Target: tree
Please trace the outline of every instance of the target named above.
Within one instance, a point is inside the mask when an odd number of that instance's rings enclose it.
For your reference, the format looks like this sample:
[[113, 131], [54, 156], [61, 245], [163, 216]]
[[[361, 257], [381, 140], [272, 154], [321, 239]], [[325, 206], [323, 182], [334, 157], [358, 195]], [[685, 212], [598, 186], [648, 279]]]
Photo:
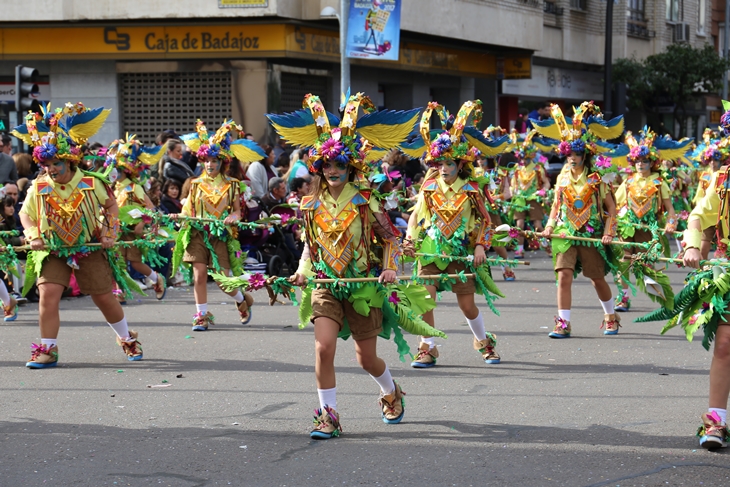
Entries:
[[650, 56], [642, 61], [624, 58], [616, 60], [613, 67], [614, 81], [626, 83], [628, 90], [628, 108], [639, 110], [649, 115], [658, 115], [660, 107], [671, 108], [675, 124], [680, 126], [679, 135], [684, 134], [688, 108], [696, 98], [704, 93], [718, 93], [722, 88], [722, 78], [730, 63], [719, 56], [711, 45], [707, 44], [702, 48], [695, 48], [685, 43], [676, 43], [668, 46], [664, 52]]

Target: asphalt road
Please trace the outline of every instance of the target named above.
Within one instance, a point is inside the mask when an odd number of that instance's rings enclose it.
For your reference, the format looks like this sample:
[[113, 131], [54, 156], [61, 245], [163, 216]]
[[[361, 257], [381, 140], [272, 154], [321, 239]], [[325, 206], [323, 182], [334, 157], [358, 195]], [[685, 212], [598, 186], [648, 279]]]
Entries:
[[[62, 301], [61, 362], [56, 369], [27, 370], [30, 342], [38, 340], [37, 305], [23, 306], [18, 321], [1, 325], [0, 338], [0, 486], [209, 486], [228, 485], [251, 486], [599, 486], [730, 485], [730, 465], [727, 452], [712, 453], [699, 449], [694, 435], [707, 404], [708, 369], [711, 357], [697, 341], [689, 344], [678, 330], [660, 337], [661, 323], [633, 324], [631, 319], [655, 308], [647, 298], [637, 297], [618, 337], [604, 337], [599, 327], [603, 312], [589, 281], [579, 277], [574, 290], [573, 339], [553, 341], [547, 337], [555, 312], [555, 285], [549, 257], [530, 252], [531, 267], [517, 269], [517, 282], [497, 282], [508, 297], [497, 302], [502, 316], [493, 316], [482, 301], [488, 329], [498, 335], [502, 364], [487, 366], [471, 347], [471, 334], [451, 294], [445, 294], [436, 312], [437, 322], [450, 338], [440, 341], [441, 358], [436, 368], [418, 371], [399, 361], [393, 342], [380, 341], [378, 349], [407, 394], [405, 419], [400, 425], [385, 425], [379, 417], [377, 384], [358, 367], [351, 342], [340, 342], [336, 363], [338, 375], [338, 405], [344, 429], [342, 438], [314, 442], [308, 437], [313, 409], [317, 406], [312, 327], [298, 331], [296, 308], [288, 306], [267, 307], [263, 291], [258, 293], [251, 326], [241, 327], [231, 299], [211, 287], [210, 307], [216, 316], [216, 326], [206, 333], [192, 333], [189, 323], [195, 308], [191, 288], [171, 289], [163, 303], [149, 297], [126, 305], [127, 318], [140, 333], [145, 360], [128, 363], [89, 297]], [[673, 268], [670, 275], [678, 290], [685, 273]]]

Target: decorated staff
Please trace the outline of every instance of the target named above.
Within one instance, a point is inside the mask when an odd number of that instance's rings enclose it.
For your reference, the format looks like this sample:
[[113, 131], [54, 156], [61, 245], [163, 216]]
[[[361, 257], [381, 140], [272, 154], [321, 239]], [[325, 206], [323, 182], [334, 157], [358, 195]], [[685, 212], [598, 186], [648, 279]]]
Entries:
[[[314, 324], [316, 362], [315, 369], [320, 407], [315, 410], [314, 427], [309, 436], [317, 440], [339, 436], [342, 430], [337, 410], [334, 359], [338, 334], [342, 338], [353, 336], [358, 362], [380, 386], [379, 404], [383, 421], [390, 424], [401, 422], [404, 414], [403, 391], [393, 380], [387, 365], [376, 353], [377, 336], [389, 338], [392, 330], [402, 358], [409, 352], [399, 327], [413, 333], [438, 333], [423, 322], [417, 315], [433, 308], [434, 304], [422, 286], [388, 285], [395, 281], [399, 254], [397, 237], [398, 233], [367, 185], [368, 166], [365, 162], [372, 144], [384, 150], [391, 149], [404, 142], [415, 125], [418, 111], [376, 111], [370, 99], [359, 93], [346, 99], [342, 120], [325, 111], [319, 97], [309, 94], [304, 98], [303, 109], [290, 114], [268, 116], [279, 135], [290, 143], [310, 150], [308, 164], [310, 172], [314, 175], [311, 194], [302, 198], [301, 209], [304, 216], [306, 241], [299, 267], [292, 279], [296, 285], [305, 285], [309, 275], [334, 280], [304, 289], [300, 311], [302, 325], [311, 319]], [[340, 278], [360, 278], [377, 277], [377, 282], [339, 282]], [[358, 120], [359, 108], [366, 113]]]
[[[33, 250], [28, 254], [26, 273], [26, 288], [36, 280], [40, 296], [39, 315], [41, 344], [32, 344], [32, 355], [26, 365], [30, 368], [56, 367], [58, 360], [57, 338], [60, 325], [59, 302], [73, 272], [82, 293], [89, 294], [117, 335], [117, 344], [121, 345], [129, 360], [141, 360], [143, 356], [137, 332], [129, 330], [123, 310], [112, 293], [114, 279], [127, 291], [130, 279], [116, 252], [112, 250], [119, 231], [118, 207], [106, 182], [96, 174], [86, 173], [77, 167], [82, 156], [80, 146], [99, 130], [110, 112], [101, 108], [90, 110], [79, 104], [68, 104], [51, 112], [50, 106], [41, 113], [28, 113], [25, 125], [14, 128], [13, 134], [33, 148], [33, 158], [45, 171], [30, 187], [20, 213], [26, 239]], [[99, 242], [100, 247], [84, 247], [85, 243]]]
[[[213, 314], [208, 310], [207, 287], [207, 270], [211, 269], [218, 273], [240, 275], [243, 271], [242, 252], [238, 241], [236, 224], [241, 218], [239, 181], [226, 175], [228, 165], [234, 157], [243, 163], [260, 160], [266, 156], [263, 150], [254, 142], [247, 139], [234, 139], [242, 129], [231, 120], [225, 121], [216, 132], [209, 132], [204, 123], [198, 119], [195, 132], [182, 137], [187, 146], [195, 152], [204, 169], [203, 174], [192, 182], [189, 196], [180, 214], [194, 219], [184, 219], [176, 241], [171, 272], [175, 272], [181, 261], [192, 265], [196, 308], [192, 325], [192, 331], [205, 331], [215, 323]], [[252, 296], [239, 290], [232, 290], [226, 293], [234, 298], [241, 323], [246, 325], [251, 319]], [[195, 219], [212, 219], [209, 223]]]
[[[715, 225], [718, 247], [715, 257], [727, 259], [727, 246], [730, 235], [730, 192], [727, 185], [730, 180], [730, 166], [724, 164], [713, 176], [704, 196], [697, 204], [688, 218], [688, 228], [684, 233], [683, 244], [685, 248], [683, 263], [688, 266], [699, 269], [688, 276], [684, 289], [678, 293], [672, 303], [636, 321], [668, 321], [661, 333], [680, 325], [685, 331], [687, 339], [691, 341], [695, 332], [702, 328], [704, 336], [702, 344], [708, 351], [714, 339], [715, 345], [709, 376], [709, 408], [701, 417], [703, 423], [697, 433], [700, 445], [708, 449], [726, 447], [728, 442], [727, 413], [728, 396], [730, 392], [730, 325], [727, 313], [730, 302], [730, 274], [725, 266], [709, 265], [699, 268], [702, 256], [700, 250], [703, 231]], [[724, 101], [726, 111], [721, 118], [722, 137], [726, 140], [730, 135], [730, 106]]]
[[[487, 139], [477, 128], [482, 113], [481, 102], [477, 100], [464, 103], [455, 117], [435, 101], [430, 103], [421, 118], [420, 129], [422, 140], [403, 148], [410, 151], [420, 151], [430, 169], [426, 176], [410, 219], [404, 247], [406, 255], [415, 256], [416, 252], [435, 255], [417, 257], [419, 274], [457, 273], [466, 271], [476, 276], [464, 282], [447, 283], [423, 281], [434, 300], [438, 290], [450, 290], [456, 294], [459, 306], [474, 336], [473, 345], [486, 364], [499, 364], [500, 357], [496, 350], [496, 337], [485, 329], [483, 317], [475, 303], [474, 295], [477, 291], [484, 296], [490, 308], [496, 312], [492, 302], [495, 296], [504, 297], [492, 280], [486, 261], [486, 250], [491, 246], [494, 230], [486, 207], [489, 203], [484, 188], [473, 175], [473, 163], [480, 152], [488, 158], [501, 153], [507, 145], [507, 138]], [[410, 365], [416, 368], [429, 368], [435, 366], [439, 353], [433, 336], [423, 335], [419, 347], [419, 353]], [[433, 111], [440, 117], [442, 129], [430, 131], [430, 121]], [[422, 318], [431, 326], [435, 326], [433, 311], [429, 310]], [[457, 257], [451, 259], [440, 255]]]
[[608, 184], [613, 180], [617, 171], [610, 160], [597, 155], [614, 147], [603, 140], [618, 136], [623, 130], [623, 118], [619, 117], [610, 121], [604, 121], [599, 108], [591, 102], [585, 102], [574, 110], [573, 118], [566, 118], [558, 105], [551, 105], [551, 120], [535, 123], [536, 130], [544, 135], [557, 137], [556, 148], [561, 155], [566, 157], [566, 163], [556, 182], [555, 195], [548, 222], [543, 233], [543, 237], [565, 236], [552, 239], [553, 261], [558, 283], [557, 298], [558, 310], [553, 329], [548, 336], [552, 338], [570, 338], [571, 332], [572, 282], [579, 272], [591, 280], [604, 312], [604, 318], [600, 326], [604, 331], [604, 335], [617, 335], [621, 322], [615, 314], [610, 288], [605, 279], [608, 270], [616, 270], [612, 249], [604, 246], [609, 244], [616, 234], [616, 207]]
[[[107, 150], [105, 163], [106, 173], [117, 177], [114, 193], [120, 212], [126, 215], [135, 208], [153, 210], [154, 205], [144, 190], [144, 183], [149, 177], [151, 166], [157, 163], [164, 153], [162, 145], [151, 148], [146, 148], [133, 136], [114, 141]], [[166, 292], [166, 284], [164, 276], [155, 272], [152, 268], [143, 261], [143, 257], [148, 261], [156, 256], [156, 250], [151, 251], [137, 247], [127, 247], [120, 250], [125, 261], [130, 263], [131, 267], [144, 276], [153, 288], [158, 300], [162, 300]], [[126, 226], [120, 217], [122, 224], [121, 241], [130, 241], [149, 232], [149, 228], [143, 220]], [[118, 299], [125, 300], [121, 295]]]
[[[650, 242], [653, 237], [651, 231], [636, 227], [642, 225], [663, 227], [663, 233], [672, 233], [676, 231], [677, 219], [671, 200], [669, 187], [659, 173], [661, 159], [675, 159], [683, 156], [692, 140], [673, 141], [667, 137], [659, 137], [646, 126], [637, 140], [629, 131], [625, 137], [625, 142], [609, 154], [617, 164], [621, 164], [625, 161], [632, 165], [635, 171], [624, 180], [615, 193], [618, 209], [618, 232], [622, 240], [629, 242]], [[630, 310], [630, 299], [628, 294], [629, 284], [625, 279], [615, 301], [616, 311], [623, 312]], [[633, 251], [628, 247], [623, 260], [622, 267], [626, 267]], [[669, 253], [669, 243], [664, 235], [661, 239], [665, 252]]]

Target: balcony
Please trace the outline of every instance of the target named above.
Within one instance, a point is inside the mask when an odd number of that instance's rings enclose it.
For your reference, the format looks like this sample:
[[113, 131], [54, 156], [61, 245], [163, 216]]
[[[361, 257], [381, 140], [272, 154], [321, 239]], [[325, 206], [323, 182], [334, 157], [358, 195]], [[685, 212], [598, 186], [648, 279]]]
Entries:
[[545, 13], [552, 14], [558, 16], [562, 16], [565, 10], [561, 7], [558, 7], [557, 3], [553, 1], [545, 1], [543, 5], [543, 9]]
[[633, 37], [644, 39], [648, 39], [652, 38], [656, 36], [656, 32], [648, 29], [648, 25], [646, 21], [641, 21], [629, 19], [627, 22], [627, 35]]
[[588, 7], [587, 5], [588, 1], [589, 0], [570, 0], [570, 7], [572, 10], [587, 11]]

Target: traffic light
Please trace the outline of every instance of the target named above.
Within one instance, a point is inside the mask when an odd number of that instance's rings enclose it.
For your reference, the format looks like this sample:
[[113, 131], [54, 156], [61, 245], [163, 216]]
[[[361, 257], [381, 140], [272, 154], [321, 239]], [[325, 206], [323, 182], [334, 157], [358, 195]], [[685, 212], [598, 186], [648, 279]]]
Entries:
[[40, 94], [39, 86], [35, 83], [38, 76], [38, 70], [34, 68], [21, 65], [17, 65], [15, 73], [15, 107], [19, 115], [24, 114], [28, 111], [37, 112], [41, 112], [41, 106], [36, 97]]

